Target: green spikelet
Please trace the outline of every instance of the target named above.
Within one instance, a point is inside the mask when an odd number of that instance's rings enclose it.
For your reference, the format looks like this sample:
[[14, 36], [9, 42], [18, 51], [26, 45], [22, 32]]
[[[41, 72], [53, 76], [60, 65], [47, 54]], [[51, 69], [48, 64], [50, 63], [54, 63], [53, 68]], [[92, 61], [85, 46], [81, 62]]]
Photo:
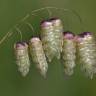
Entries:
[[14, 45], [14, 49], [16, 57], [16, 63], [18, 67], [18, 69], [21, 73], [21, 75], [25, 77], [28, 73], [29, 71], [30, 63], [28, 53], [28, 45], [24, 42], [18, 42], [20, 43], [17, 43]]
[[76, 55], [75, 57], [76, 53], [75, 55], [76, 51], [76, 47], [75, 44], [76, 46], [74, 39], [74, 35], [70, 32], [64, 32], [63, 42], [63, 46], [62, 57], [63, 61], [64, 69], [65, 74], [70, 76], [71, 75], [74, 73], [74, 68], [76, 64], [75, 63]]
[[96, 43], [93, 36], [91, 32], [83, 32], [83, 33], [77, 36], [77, 42], [78, 50], [79, 54], [78, 52], [80, 58], [81, 68], [85, 73], [88, 77], [92, 79], [94, 75], [95, 73], [96, 75]]
[[54, 57], [58, 57], [56, 58], [60, 59], [60, 54], [62, 50], [62, 45], [63, 39], [62, 34], [63, 30], [62, 32], [63, 28], [62, 24], [60, 20], [61, 19], [53, 19], [52, 17], [52, 19], [45, 21], [44, 20], [41, 24], [41, 38], [43, 45], [43, 46], [46, 56], [47, 57], [49, 62], [51, 62]]
[[41, 74], [45, 79], [48, 68], [48, 65], [46, 60], [45, 53], [44, 53], [42, 44], [41, 40], [37, 37], [33, 37], [33, 39], [32, 37], [29, 43], [30, 53], [32, 57], [33, 62], [36, 63], [36, 66], [39, 70]]

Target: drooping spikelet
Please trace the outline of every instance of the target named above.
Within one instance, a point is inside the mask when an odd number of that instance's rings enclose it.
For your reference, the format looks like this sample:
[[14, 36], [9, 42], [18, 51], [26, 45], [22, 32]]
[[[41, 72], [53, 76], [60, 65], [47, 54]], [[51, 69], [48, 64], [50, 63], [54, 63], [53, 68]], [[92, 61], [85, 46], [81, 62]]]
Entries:
[[52, 23], [54, 28], [55, 40], [57, 44], [57, 48], [58, 56], [57, 58], [60, 59], [60, 55], [62, 51], [63, 39], [63, 34], [64, 30], [62, 21], [58, 18], [52, 18], [50, 19]]
[[77, 42], [78, 50], [79, 53], [78, 53], [80, 57], [80, 62], [82, 66], [81, 65], [81, 69], [85, 72], [86, 75], [92, 79], [94, 75], [95, 73], [96, 75], [96, 43], [94, 39], [95, 39], [91, 32], [84, 32], [80, 34], [76, 37]]
[[29, 42], [30, 53], [32, 57], [33, 62], [36, 63], [36, 66], [39, 70], [41, 74], [45, 79], [48, 68], [48, 65], [46, 60], [45, 53], [44, 53], [42, 44], [41, 40], [37, 37], [35, 37], [31, 38], [31, 40]]
[[60, 54], [62, 50], [62, 40], [63, 42], [62, 34], [63, 30], [62, 32], [63, 28], [63, 27], [60, 19], [54, 19], [56, 18], [52, 19], [54, 18], [47, 20], [42, 22], [41, 25], [41, 38], [43, 45], [44, 51], [47, 57], [49, 62], [51, 62], [54, 57], [58, 57], [56, 58], [60, 59]]
[[21, 73], [22, 76], [26, 76], [28, 74], [30, 65], [30, 62], [28, 54], [28, 47], [27, 43], [23, 42], [19, 42], [15, 44], [14, 47], [16, 58], [16, 63], [18, 67], [18, 69]]
[[74, 68], [76, 64], [75, 63], [76, 55], [75, 57], [76, 53], [75, 55], [76, 51], [76, 45], [74, 39], [74, 34], [70, 32], [64, 32], [63, 43], [62, 57], [64, 67], [64, 71], [66, 75], [72, 75], [74, 72]]

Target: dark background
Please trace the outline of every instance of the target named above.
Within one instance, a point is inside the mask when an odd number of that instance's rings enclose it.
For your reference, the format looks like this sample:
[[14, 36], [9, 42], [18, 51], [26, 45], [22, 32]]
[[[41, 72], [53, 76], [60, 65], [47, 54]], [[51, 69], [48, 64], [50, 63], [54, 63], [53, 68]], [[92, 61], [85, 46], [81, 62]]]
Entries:
[[[13, 27], [14, 25], [18, 24], [18, 26], [22, 32], [23, 37], [23, 41], [24, 40], [28, 41], [32, 35], [33, 36], [39, 35], [40, 30], [39, 27], [40, 22], [42, 18], [48, 18], [48, 14], [46, 10], [44, 12], [44, 10], [39, 12], [38, 11], [36, 16], [29, 16], [31, 17], [26, 20], [29, 22], [33, 25], [35, 32], [35, 33], [31, 31], [29, 27], [26, 24], [22, 23], [19, 24], [19, 21], [27, 14], [32, 12], [30, 11], [40, 8], [48, 6], [54, 6], [54, 7], [70, 9], [75, 11], [79, 14], [82, 19], [82, 24], [80, 24], [79, 20], [75, 14], [74, 13], [57, 11], [52, 9], [53, 16], [58, 17], [60, 17], [64, 23], [64, 27], [65, 31], [69, 30], [77, 34], [83, 31], [90, 31], [94, 33], [96, 32], [96, 0], [0, 0], [0, 38], [2, 38], [11, 28], [14, 33], [11, 37], [7, 38], [0, 46], [0, 96], [96, 96], [96, 81], [95, 79], [91, 80], [88, 78], [84, 76], [83, 72], [80, 71], [80, 68], [78, 60], [76, 61], [77, 67], [76, 67], [74, 75], [70, 77], [65, 76], [63, 73], [63, 69], [61, 64], [59, 60], [54, 59], [52, 63], [49, 64], [49, 68], [48, 72], [47, 79], [42, 78], [32, 62], [31, 66], [30, 71], [27, 77], [23, 78], [17, 70], [17, 67], [15, 62], [14, 53], [13, 49], [14, 43], [20, 40], [20, 36], [19, 35]], [[83, 29], [82, 31], [82, 27], [83, 25]]]

